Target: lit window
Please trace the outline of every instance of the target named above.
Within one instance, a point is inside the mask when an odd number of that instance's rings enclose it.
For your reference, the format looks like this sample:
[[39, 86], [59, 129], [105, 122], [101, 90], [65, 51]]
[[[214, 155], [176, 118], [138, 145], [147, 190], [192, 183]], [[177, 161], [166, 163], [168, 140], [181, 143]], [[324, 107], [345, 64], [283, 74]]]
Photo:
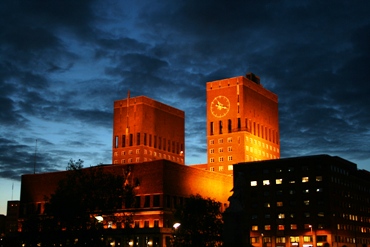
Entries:
[[283, 206], [283, 202], [279, 201], [277, 202], [276, 203], [277, 207], [282, 207]]
[[271, 230], [271, 225], [265, 225], [264, 228], [264, 230]]
[[283, 179], [279, 178], [280, 179], [276, 179], [276, 184], [282, 184]]
[[140, 154], [140, 149], [136, 149], [136, 154]]
[[218, 169], [219, 171], [223, 171], [224, 166], [223, 168], [223, 166], [219, 166]]
[[228, 143], [232, 143], [232, 137], [228, 137], [227, 140]]
[[257, 181], [251, 181], [251, 186], [257, 186]]
[[[297, 224], [291, 224], [290, 227], [291, 230], [297, 230]], [[291, 242], [299, 242], [299, 239], [297, 241], [293, 241], [291, 240]], [[299, 238], [299, 237], [298, 237]]]
[[214, 167], [210, 167], [210, 171], [214, 171]]
[[125, 155], [125, 151], [123, 151], [122, 150], [121, 155]]
[[302, 183], [308, 182], [309, 181], [309, 177], [302, 177]]
[[210, 163], [214, 163], [214, 158], [210, 158]]
[[308, 206], [309, 204], [309, 200], [304, 200], [304, 205]]
[[291, 184], [296, 183], [294, 182], [296, 181], [292, 180], [288, 182]]
[[221, 138], [222, 139], [218, 139], [218, 143], [221, 144], [223, 143], [223, 139]]
[[223, 152], [223, 148], [219, 148], [219, 153], [222, 153]]
[[325, 217], [324, 212], [319, 212], [318, 215], [320, 217], [324, 217], [324, 215]]
[[322, 188], [318, 188], [317, 187], [316, 192], [322, 192], [324, 190]]
[[311, 227], [311, 224], [304, 224], [304, 229], [311, 229], [312, 225]]
[[132, 163], [132, 158], [131, 158], [127, 161], [130, 163]]
[[213, 154], [214, 153], [214, 149], [210, 149], [210, 153]]
[[276, 168], [276, 173], [282, 173], [283, 170], [280, 168]]
[[295, 214], [294, 213], [290, 213], [289, 217], [290, 215], [290, 218], [295, 218]]
[[114, 155], [115, 157], [119, 155], [118, 154], [117, 152], [114, 152]]
[[136, 162], [140, 162], [140, 158], [136, 158]]
[[270, 185], [270, 184], [269, 180], [263, 180], [263, 185]]
[[[276, 243], [285, 243], [285, 237], [276, 237]], [[282, 225], [283, 230], [282, 228], [283, 231], [284, 229], [284, 225]]]
[[269, 208], [270, 208], [271, 204], [270, 206], [270, 203], [264, 203], [264, 207]]
[[[290, 242], [293, 243], [299, 242], [299, 236], [290, 236]], [[290, 226], [295, 225], [295, 226], [297, 225], [293, 224]], [[291, 229], [293, 229], [292, 226]], [[298, 228], [293, 228], [296, 229]]]
[[316, 180], [317, 182], [322, 181], [322, 176], [316, 176]]
[[258, 225], [252, 225], [251, 230], [254, 231], [258, 231]]
[[232, 152], [232, 147], [230, 145], [228, 148], [228, 152]]
[[303, 236], [303, 241], [306, 242], [312, 242], [312, 236]]
[[228, 170], [230, 170], [228, 171], [233, 170], [233, 165], [228, 165]]
[[284, 225], [278, 225], [278, 230], [284, 230]]
[[280, 213], [279, 215], [278, 213], [278, 218], [280, 219], [284, 219], [285, 218], [285, 214], [284, 213]]
[[309, 193], [309, 189], [305, 189], [304, 191], [303, 189], [303, 193]]
[[123, 164], [125, 164], [125, 159], [122, 159], [121, 162]]

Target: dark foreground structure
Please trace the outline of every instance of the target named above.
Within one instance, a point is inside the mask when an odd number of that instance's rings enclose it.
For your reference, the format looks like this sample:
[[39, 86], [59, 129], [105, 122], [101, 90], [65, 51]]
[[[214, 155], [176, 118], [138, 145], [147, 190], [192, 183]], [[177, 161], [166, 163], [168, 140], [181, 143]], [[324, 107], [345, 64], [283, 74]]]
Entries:
[[[234, 165], [234, 189], [242, 194], [242, 203], [246, 217], [246, 224], [250, 230], [250, 243], [256, 247], [317, 247], [321, 246], [344, 247], [362, 247], [370, 245], [370, 172], [363, 170], [358, 170], [355, 164], [341, 158], [327, 155], [288, 158], [276, 160], [242, 163]], [[241, 177], [245, 186], [238, 186]], [[230, 207], [233, 203], [231, 200]]]

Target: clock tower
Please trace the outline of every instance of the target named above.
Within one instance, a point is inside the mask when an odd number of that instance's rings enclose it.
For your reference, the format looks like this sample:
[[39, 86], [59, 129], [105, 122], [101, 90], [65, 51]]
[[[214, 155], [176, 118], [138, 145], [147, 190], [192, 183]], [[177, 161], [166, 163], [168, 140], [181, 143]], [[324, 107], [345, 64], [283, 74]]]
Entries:
[[207, 169], [228, 174], [232, 174], [232, 165], [241, 162], [275, 159], [280, 158], [279, 124], [278, 126], [278, 100], [277, 95], [265, 89], [260, 83], [260, 78], [249, 72], [246, 76], [242, 76], [210, 82], [207, 83], [207, 160]]

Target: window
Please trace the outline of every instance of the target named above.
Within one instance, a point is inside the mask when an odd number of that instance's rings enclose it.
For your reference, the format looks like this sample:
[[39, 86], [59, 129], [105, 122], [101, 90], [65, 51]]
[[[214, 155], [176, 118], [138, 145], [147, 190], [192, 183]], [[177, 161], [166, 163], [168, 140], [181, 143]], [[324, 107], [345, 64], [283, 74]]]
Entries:
[[137, 139], [136, 142], [137, 140], [137, 145], [140, 145], [140, 133], [137, 133]]
[[250, 237], [250, 242], [251, 244], [255, 243], [259, 243], [259, 237]]
[[322, 176], [316, 176], [316, 181], [318, 182], [322, 181]]
[[228, 170], [230, 170], [228, 171], [233, 170], [233, 165], [228, 165]]
[[223, 128], [223, 125], [221, 119], [219, 122], [219, 134], [222, 134], [223, 133], [223, 129], [222, 131]]
[[210, 158], [210, 163], [214, 163], [214, 158]]
[[308, 206], [309, 204], [309, 200], [305, 200], [303, 201], [304, 205]]
[[293, 243], [299, 242], [299, 236], [290, 236], [290, 242]]
[[134, 221], [134, 224], [135, 228], [139, 228], [140, 226], [140, 221]]
[[218, 152], [219, 150], [219, 153], [221, 153], [223, 152], [223, 148], [221, 148], [223, 147], [219, 148]]
[[285, 218], [285, 214], [284, 213], [280, 213], [279, 215], [278, 213], [278, 218], [280, 219], [284, 219]]
[[317, 187], [316, 192], [322, 192], [324, 190], [322, 188], [318, 188]]
[[265, 225], [264, 228], [264, 230], [271, 230], [271, 225]]
[[154, 220], [154, 227], [157, 228], [159, 227], [159, 220]]
[[291, 195], [295, 194], [295, 190], [289, 190], [289, 194]]
[[263, 180], [263, 185], [270, 185], [270, 181], [268, 180]]
[[290, 213], [289, 216], [291, 218], [295, 218], [295, 214], [294, 213]]
[[214, 149], [212, 149], [214, 148], [210, 149], [210, 153], [213, 154], [214, 153]]
[[115, 136], [115, 145], [114, 143], [115, 148], [118, 148], [119, 143], [118, 140], [118, 136]]
[[324, 217], [324, 215], [325, 217], [324, 212], [318, 212], [318, 216], [320, 217]]
[[232, 123], [231, 119], [228, 119], [228, 133], [231, 133], [232, 131]]
[[147, 143], [147, 133], [144, 133], [143, 139], [143, 143], [146, 147]]
[[282, 184], [282, 180], [283, 181], [280, 177], [279, 179], [276, 179], [276, 184]]
[[160, 195], [153, 195], [153, 207], [159, 207], [160, 205]]
[[264, 202], [264, 207], [269, 208], [271, 207], [270, 203], [266, 202], [265, 204]]
[[219, 171], [223, 171], [224, 167], [223, 166], [219, 166], [218, 169]]
[[306, 242], [312, 242], [312, 236], [303, 236], [303, 241]]
[[251, 230], [254, 231], [258, 231], [258, 225], [252, 225]]
[[211, 145], [214, 144], [214, 140], [210, 140], [210, 143]]
[[[297, 224], [291, 224], [290, 227], [291, 230], [297, 230]], [[299, 242], [299, 236], [297, 241]], [[292, 241], [290, 242], [294, 242], [296, 241]]]
[[276, 173], [282, 173], [284, 171], [280, 168], [276, 168]]
[[219, 162], [223, 162], [223, 157], [219, 157]]
[[252, 214], [251, 219], [254, 220], [258, 218], [257, 214]]
[[265, 216], [265, 219], [270, 219], [271, 217], [271, 215], [269, 214], [265, 214], [264, 218]]
[[305, 189], [304, 188], [303, 193], [307, 194], [305, 193], [309, 193], [309, 189]]
[[302, 177], [302, 183], [305, 183], [309, 181], [309, 177]]
[[232, 156], [228, 156], [228, 161], [232, 161]]
[[271, 237], [263, 237], [263, 241], [262, 239], [263, 243], [271, 243]]
[[295, 180], [290, 180], [289, 183], [291, 184], [295, 183]]
[[212, 122], [210, 122], [210, 135], [213, 135], [214, 133], [214, 123]]
[[218, 143], [221, 144], [223, 143], [223, 139], [221, 137], [219, 140], [218, 138]]
[[125, 147], [126, 145], [126, 135], [122, 135], [122, 147]]
[[214, 167], [210, 167], [210, 171], [214, 171]]
[[144, 198], [144, 207], [150, 207], [150, 195], [146, 195]]
[[130, 134], [129, 137], [129, 146], [133, 146], [133, 134]]
[[304, 217], [308, 218], [309, 216], [310, 218], [310, 213], [309, 212], [305, 212], [304, 215]]
[[282, 207], [283, 206], [283, 202], [279, 201], [277, 202], [276, 203], [277, 207]]
[[140, 154], [140, 149], [136, 149], [136, 154]]
[[294, 168], [293, 167], [289, 167], [288, 170], [288, 172], [294, 172]]
[[146, 220], [144, 222], [144, 228], [149, 228], [149, 222], [150, 221]]
[[251, 181], [251, 186], [257, 186], [257, 181]]
[[304, 229], [311, 229], [312, 225], [311, 227], [311, 224], [304, 224]]
[[232, 152], [232, 147], [230, 145], [228, 148], [228, 152]]
[[278, 225], [278, 230], [284, 230], [284, 225]]
[[232, 143], [232, 137], [228, 137], [227, 140], [228, 143]]

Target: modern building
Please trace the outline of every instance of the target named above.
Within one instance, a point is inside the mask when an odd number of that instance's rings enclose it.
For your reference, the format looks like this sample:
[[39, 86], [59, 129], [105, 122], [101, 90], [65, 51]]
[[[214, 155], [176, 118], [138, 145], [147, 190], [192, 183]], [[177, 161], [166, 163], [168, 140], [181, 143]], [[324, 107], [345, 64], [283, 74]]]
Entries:
[[[103, 241], [111, 246], [159, 246], [163, 247], [170, 246], [170, 241], [173, 235], [174, 213], [176, 206], [184, 203], [189, 196], [197, 194], [222, 202], [223, 208], [226, 207], [232, 186], [232, 176], [197, 169], [163, 159], [133, 164], [121, 164], [100, 166], [107, 172], [117, 174], [127, 174], [127, 181], [135, 186], [135, 206], [126, 208], [126, 206], [108, 214], [102, 214], [102, 226], [106, 229]], [[21, 186], [21, 219], [44, 217], [45, 198], [50, 196], [55, 190], [59, 181], [67, 175], [68, 171], [23, 175]], [[125, 229], [124, 222], [115, 220], [121, 216], [133, 214], [133, 223], [130, 228]], [[53, 244], [64, 245], [67, 239], [56, 239]], [[96, 168], [83, 168], [83, 171]], [[78, 242], [78, 236], [73, 240]], [[40, 234], [44, 231], [40, 228]]]
[[251, 244], [256, 247], [316, 247], [321, 246], [344, 247], [361, 247], [370, 245], [370, 172], [363, 170], [358, 170], [356, 164], [340, 158], [327, 155], [288, 158], [275, 160], [241, 163], [234, 166], [234, 189], [239, 186], [237, 181], [245, 180], [246, 188], [237, 188], [245, 196], [243, 200], [246, 207], [246, 213], [249, 220]]
[[20, 201], [19, 201], [12, 200], [7, 202], [7, 206], [6, 225], [6, 232], [9, 233], [14, 233], [18, 232], [18, 225], [19, 211]]
[[195, 167], [228, 174], [232, 175], [233, 164], [244, 162], [275, 159], [280, 158], [280, 144], [279, 131], [278, 108], [278, 96], [264, 88], [260, 82], [260, 78], [252, 73], [248, 73], [246, 76], [242, 76], [209, 82], [206, 84], [207, 96], [207, 164], [197, 165]]
[[184, 145], [185, 141], [185, 131], [184, 112], [178, 109], [151, 99], [145, 96], [131, 97], [129, 93], [127, 98], [122, 100], [118, 100], [114, 102], [113, 137], [112, 160], [112, 164], [129, 164], [164, 159], [169, 160], [181, 164], [185, 164], [184, 155], [185, 149]]

